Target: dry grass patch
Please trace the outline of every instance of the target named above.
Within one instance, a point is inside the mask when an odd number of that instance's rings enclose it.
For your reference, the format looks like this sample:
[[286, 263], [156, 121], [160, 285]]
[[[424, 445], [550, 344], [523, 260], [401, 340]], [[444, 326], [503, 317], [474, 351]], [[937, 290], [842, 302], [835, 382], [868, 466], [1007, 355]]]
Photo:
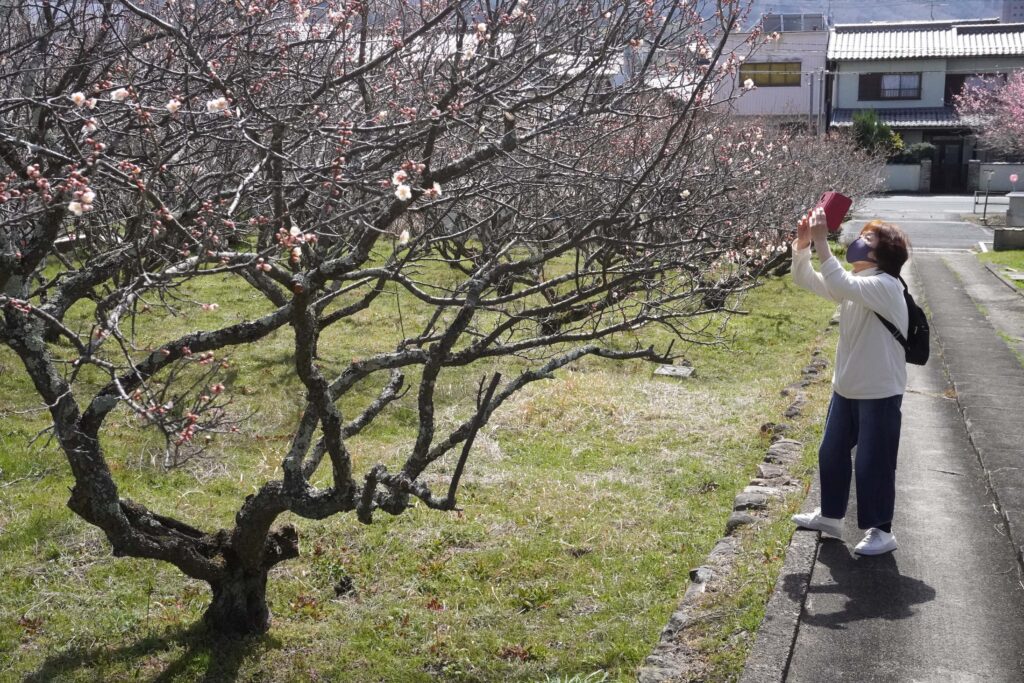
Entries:
[[[372, 526], [361, 526], [349, 515], [316, 522], [283, 517], [300, 528], [302, 556], [274, 570], [268, 589], [275, 620], [271, 636], [237, 647], [213, 643], [194, 627], [209, 599], [206, 587], [159, 563], [112, 558], [100, 535], [64, 508], [70, 479], [53, 446], [25, 447], [26, 440], [45, 425], [44, 416], [26, 414], [0, 431], [0, 516], [5, 581], [0, 586], [0, 653], [0, 677], [70, 680], [192, 680], [230, 676], [242, 680], [305, 681], [515, 681], [631, 679], [687, 584], [687, 569], [700, 563], [722, 531], [732, 497], [746, 483], [767, 444], [758, 426], [778, 418], [786, 403], [777, 390], [797, 378], [833, 309], [781, 281], [748, 299], [751, 315], [734, 319], [735, 343], [730, 347], [694, 348], [689, 358], [699, 373], [692, 380], [653, 377], [649, 365], [592, 360], [534, 385], [504, 406], [478, 437], [458, 498], [464, 512], [447, 515], [419, 508], [397, 518], [381, 514]], [[229, 524], [242, 498], [276, 475], [301, 396], [287, 374], [289, 332], [285, 329], [259, 357], [236, 353], [234, 385], [241, 409], [260, 409], [253, 433], [217, 443], [217, 465], [163, 472], [140, 464], [143, 440], [127, 415], [109, 437], [109, 456], [124, 493], [207, 528]], [[415, 434], [415, 396], [407, 396], [351, 443], [357, 473], [378, 461], [393, 463]], [[453, 424], [466, 413], [480, 369], [442, 385], [444, 423]], [[0, 396], [0, 411], [32, 407], [31, 391], [20, 385]], [[321, 346], [335, 358], [352, 357], [356, 340], [339, 332]], [[372, 318], [359, 328], [359, 336], [381, 332], [373, 343], [385, 349], [392, 344], [386, 321]], [[711, 620], [706, 642], [727, 644], [732, 623], [725, 617]], [[432, 487], [445, 487], [456, 453], [427, 474]], [[374, 389], [367, 386], [342, 407], [348, 413]], [[647, 341], [667, 346], [668, 336], [654, 329]], [[757, 607], [744, 603], [725, 607], [726, 615]], [[0, 349], [0, 364], [11, 365], [10, 353]], [[46, 476], [12, 481], [52, 467]]]

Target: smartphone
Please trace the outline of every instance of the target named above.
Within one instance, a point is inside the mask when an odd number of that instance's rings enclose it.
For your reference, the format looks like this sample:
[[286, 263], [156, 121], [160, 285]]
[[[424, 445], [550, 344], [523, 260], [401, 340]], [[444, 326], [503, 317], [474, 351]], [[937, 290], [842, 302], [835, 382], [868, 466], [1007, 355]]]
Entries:
[[829, 232], [838, 232], [847, 213], [852, 205], [852, 200], [839, 192], [829, 191], [822, 194], [817, 205], [813, 208], [821, 208], [825, 211], [827, 225]]

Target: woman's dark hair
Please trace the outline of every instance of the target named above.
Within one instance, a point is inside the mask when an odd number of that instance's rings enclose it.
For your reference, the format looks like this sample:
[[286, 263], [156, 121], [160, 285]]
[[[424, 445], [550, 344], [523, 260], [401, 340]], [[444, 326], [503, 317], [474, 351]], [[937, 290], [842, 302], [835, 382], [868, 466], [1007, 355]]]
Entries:
[[877, 242], [873, 249], [878, 268], [884, 272], [898, 278], [903, 265], [909, 257], [910, 242], [908, 237], [900, 228], [895, 225], [876, 219], [871, 221], [864, 226], [860, 234], [871, 232], [876, 234]]

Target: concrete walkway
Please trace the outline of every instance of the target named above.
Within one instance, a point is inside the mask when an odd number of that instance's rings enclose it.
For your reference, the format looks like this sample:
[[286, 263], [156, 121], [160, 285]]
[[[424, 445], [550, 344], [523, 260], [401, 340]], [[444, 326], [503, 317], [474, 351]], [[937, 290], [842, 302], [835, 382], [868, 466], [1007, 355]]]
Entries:
[[[818, 538], [817, 532], [797, 531], [741, 682], [782, 681], [816, 683], [827, 681], [982, 681], [989, 683], [1024, 681], [1024, 586], [1021, 566], [1024, 531], [1024, 368], [1011, 347], [1024, 347], [1024, 300], [967, 253], [918, 253], [909, 269], [912, 290], [931, 312], [934, 342], [931, 361], [924, 367], [910, 366], [898, 468], [896, 516], [893, 527], [900, 545], [895, 554], [862, 559], [851, 552], [859, 538], [852, 492], [844, 542]], [[804, 507], [813, 508], [819, 499], [815, 488]]]

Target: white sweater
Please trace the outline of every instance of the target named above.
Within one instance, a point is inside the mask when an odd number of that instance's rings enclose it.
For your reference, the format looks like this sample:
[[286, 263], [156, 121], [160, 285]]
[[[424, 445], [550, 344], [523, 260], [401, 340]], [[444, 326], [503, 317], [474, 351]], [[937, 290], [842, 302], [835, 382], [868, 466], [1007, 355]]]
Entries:
[[797, 249], [794, 242], [792, 268], [794, 283], [840, 305], [840, 330], [833, 377], [833, 390], [847, 399], [874, 399], [900, 395], [905, 392], [907, 375], [904, 349], [877, 317], [876, 312], [894, 324], [906, 338], [908, 327], [908, 314], [901, 281], [875, 268], [869, 268], [856, 273], [847, 272], [834, 256], [821, 264], [820, 273], [812, 269], [810, 248]]

